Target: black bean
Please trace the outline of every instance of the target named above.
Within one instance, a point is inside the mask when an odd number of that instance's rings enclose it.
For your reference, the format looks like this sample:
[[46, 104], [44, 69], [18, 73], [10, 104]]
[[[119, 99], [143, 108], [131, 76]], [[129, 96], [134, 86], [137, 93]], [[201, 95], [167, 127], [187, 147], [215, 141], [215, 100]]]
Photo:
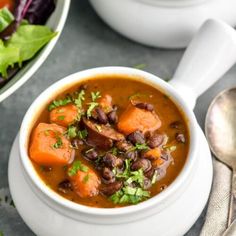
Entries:
[[146, 159], [139, 159], [134, 162], [133, 163], [131, 166], [131, 170], [135, 171], [141, 169], [145, 172], [144, 173], [148, 172], [152, 167], [150, 160]]
[[137, 106], [135, 107], [142, 109], [148, 110], [149, 111], [153, 111], [154, 110], [154, 106], [152, 104], [146, 103], [138, 103], [134, 105]]
[[115, 177], [114, 173], [109, 169], [110, 168], [104, 167], [102, 171], [103, 182], [107, 184], [109, 184], [115, 182]]
[[160, 134], [152, 134], [154, 135], [150, 136], [147, 142], [147, 143], [150, 148], [154, 148], [159, 146], [163, 143], [164, 139], [164, 135]]
[[150, 179], [152, 179], [153, 175], [155, 171], [152, 167], [150, 170], [145, 173], [145, 176]]
[[117, 157], [114, 155], [110, 153], [105, 153], [107, 154], [103, 157], [103, 161], [104, 165], [110, 168], [112, 168], [116, 167], [117, 161]]
[[72, 186], [70, 181], [66, 179], [66, 180], [63, 181], [58, 184], [58, 191], [59, 191], [65, 194], [72, 190]]
[[181, 143], [185, 143], [186, 139], [185, 141], [185, 137], [184, 134], [180, 133], [176, 133], [175, 137], [176, 141]]
[[138, 143], [140, 144], [144, 144], [145, 143], [145, 139], [143, 134], [139, 131], [136, 131], [132, 133], [127, 136], [127, 138], [130, 142], [134, 144], [134, 145]]
[[116, 181], [116, 182], [106, 185], [102, 186], [100, 189], [101, 192], [105, 195], [109, 196], [120, 190], [122, 188], [123, 184], [121, 181]]
[[113, 110], [107, 114], [108, 119], [111, 124], [116, 124], [118, 122], [118, 118], [117, 114], [115, 110]]
[[97, 119], [99, 123], [103, 124], [107, 124], [108, 123], [108, 119], [106, 113], [99, 107], [98, 106], [95, 110], [97, 115]]
[[91, 161], [93, 161], [97, 160], [99, 156], [98, 155], [97, 151], [93, 149], [89, 150], [91, 149], [87, 150], [83, 150], [82, 153], [85, 157], [87, 159]]
[[143, 184], [143, 188], [146, 190], [150, 188], [152, 185], [152, 183], [150, 179], [148, 178], [144, 178]]
[[179, 121], [175, 121], [171, 123], [170, 126], [171, 128], [175, 129], [179, 129], [181, 125], [181, 122]]
[[116, 146], [120, 151], [124, 152], [126, 152], [134, 147], [133, 146], [132, 144], [125, 141], [120, 141], [116, 143]]
[[138, 155], [137, 151], [129, 151], [125, 153], [125, 158], [129, 159], [133, 161], [136, 161], [138, 156]]

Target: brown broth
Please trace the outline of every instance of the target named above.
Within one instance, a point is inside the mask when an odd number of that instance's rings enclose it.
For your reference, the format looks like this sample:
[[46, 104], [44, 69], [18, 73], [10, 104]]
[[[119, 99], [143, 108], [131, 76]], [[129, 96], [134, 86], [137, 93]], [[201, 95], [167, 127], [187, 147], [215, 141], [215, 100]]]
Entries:
[[[141, 82], [124, 78], [113, 78], [103, 77], [105, 78], [96, 80], [95, 78], [86, 82], [87, 87], [86, 94], [89, 94], [93, 91], [99, 91], [103, 94], [108, 93], [113, 97], [113, 104], [117, 104], [119, 107], [118, 115], [126, 108], [129, 102], [129, 96], [136, 94], [142, 94], [141, 100], [153, 104], [155, 107], [155, 111], [162, 122], [162, 126], [158, 131], [166, 133], [169, 137], [168, 143], [172, 143], [178, 147], [172, 154], [173, 162], [168, 168], [165, 177], [159, 181], [150, 188], [151, 196], [155, 196], [174, 181], [184, 166], [188, 154], [189, 146], [189, 135], [187, 126], [187, 122], [181, 112], [177, 107], [165, 94], [150, 86]], [[72, 191], [68, 194], [64, 194], [58, 191], [58, 183], [68, 178], [64, 167], [52, 166], [53, 170], [47, 173], [40, 165], [33, 163], [34, 166], [37, 172], [46, 185], [59, 194], [67, 199], [77, 203], [93, 207], [106, 208], [110, 208], [119, 207], [119, 205], [115, 204], [106, 197], [100, 194], [98, 196], [89, 198], [82, 198]], [[35, 125], [41, 122], [50, 123], [49, 118], [49, 113], [45, 107], [45, 110], [38, 119]], [[175, 136], [178, 131], [184, 134], [186, 138], [186, 143], [177, 143], [175, 140]], [[94, 169], [89, 161], [85, 160], [80, 153], [81, 150], [76, 150], [76, 159], [80, 160], [85, 164]], [[170, 124], [176, 121], [181, 121], [181, 130], [174, 129], [170, 127]], [[80, 84], [77, 85], [66, 91], [62, 94], [62, 98], [67, 93], [75, 92], [79, 88]]]

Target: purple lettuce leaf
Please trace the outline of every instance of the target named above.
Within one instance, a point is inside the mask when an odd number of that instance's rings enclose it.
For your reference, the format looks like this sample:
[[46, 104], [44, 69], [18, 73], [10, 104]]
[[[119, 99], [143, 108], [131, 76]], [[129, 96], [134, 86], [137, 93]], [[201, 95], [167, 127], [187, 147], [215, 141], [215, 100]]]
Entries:
[[32, 24], [38, 24], [42, 25], [46, 23], [47, 20], [54, 10], [55, 9], [55, 5], [54, 0], [32, 0], [31, 4], [30, 4], [24, 17], [26, 19]]
[[16, 6], [14, 12], [15, 19], [5, 30], [0, 33], [0, 39], [7, 40], [11, 37], [11, 36], [17, 29], [22, 19], [26, 19], [28, 20], [30, 24], [37, 24], [44, 25], [51, 14], [54, 10], [55, 9], [55, 5], [54, 0], [17, 0], [16, 2]]

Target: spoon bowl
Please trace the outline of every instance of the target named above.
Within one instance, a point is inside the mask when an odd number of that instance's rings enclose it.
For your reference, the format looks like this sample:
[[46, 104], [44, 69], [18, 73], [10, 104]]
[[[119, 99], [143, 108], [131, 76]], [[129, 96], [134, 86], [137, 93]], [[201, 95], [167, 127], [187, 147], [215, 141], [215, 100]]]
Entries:
[[205, 133], [211, 150], [217, 159], [227, 165], [233, 171], [232, 175], [231, 192], [230, 206], [228, 218], [228, 227], [236, 217], [236, 88], [231, 88], [220, 93], [212, 102], [209, 108], [206, 116], [205, 127]]
[[231, 88], [233, 89], [226, 90], [220, 93], [212, 102], [209, 108], [206, 116], [205, 129], [206, 135], [211, 149], [214, 155], [222, 162], [231, 168], [236, 170], [236, 88]]

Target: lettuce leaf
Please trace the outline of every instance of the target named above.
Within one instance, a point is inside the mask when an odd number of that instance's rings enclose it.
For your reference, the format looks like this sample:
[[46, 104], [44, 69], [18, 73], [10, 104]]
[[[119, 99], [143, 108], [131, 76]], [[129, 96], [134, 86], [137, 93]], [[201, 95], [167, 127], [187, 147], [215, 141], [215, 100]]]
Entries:
[[34, 57], [37, 52], [54, 37], [57, 33], [53, 32], [50, 28], [46, 26], [36, 25], [21, 24], [17, 30], [10, 39], [4, 42], [0, 39], [0, 75], [5, 78], [7, 78], [7, 70], [9, 67], [13, 67], [16, 62], [21, 67], [23, 61], [26, 61]]
[[9, 26], [10, 24], [14, 19], [14, 17], [10, 11], [5, 7], [5, 8], [0, 9], [0, 32], [1, 32]]
[[2, 40], [0, 40], [0, 75], [1, 73], [4, 78], [8, 77], [7, 76], [7, 69], [14, 66], [14, 64], [18, 62], [20, 57], [20, 52], [19, 48], [16, 47], [12, 45], [6, 46], [4, 44]]
[[50, 28], [46, 26], [36, 25], [21, 25], [18, 29], [7, 42], [7, 46], [13, 46], [19, 48], [20, 52], [20, 57], [19, 62], [21, 65], [22, 61], [23, 61], [31, 59], [38, 51], [54, 37], [57, 33], [53, 32]]

